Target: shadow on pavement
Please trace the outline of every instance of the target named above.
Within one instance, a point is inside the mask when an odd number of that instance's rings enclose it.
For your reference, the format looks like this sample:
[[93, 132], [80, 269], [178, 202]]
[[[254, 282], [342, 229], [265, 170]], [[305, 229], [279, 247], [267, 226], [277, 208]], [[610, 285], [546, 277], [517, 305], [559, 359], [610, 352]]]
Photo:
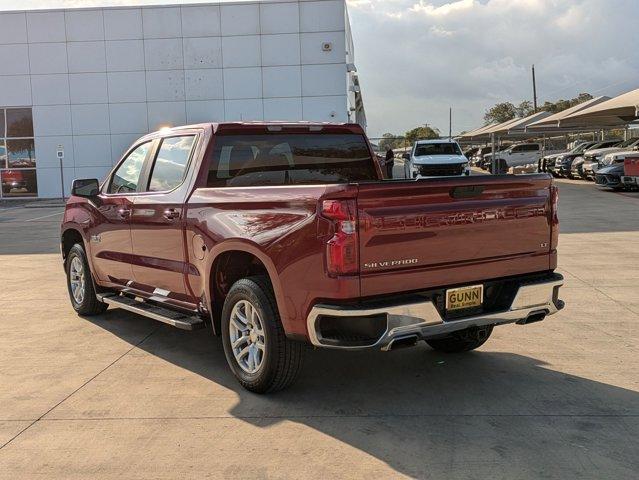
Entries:
[[[453, 467], [466, 478], [634, 478], [639, 468], [639, 393], [552, 370], [537, 359], [513, 353], [490, 352], [490, 343], [481, 351], [459, 355], [443, 355], [422, 346], [390, 353], [368, 352], [307, 351], [306, 362], [298, 382], [290, 389], [276, 394], [261, 396], [247, 392], [239, 386], [227, 367], [220, 340], [206, 330], [194, 333], [184, 332], [162, 326], [138, 347], [166, 361], [192, 372], [235, 392], [240, 400], [227, 411], [229, 415], [261, 428], [286, 421], [300, 423], [367, 453], [403, 474], [415, 477], [443, 478], [455, 473]], [[93, 323], [126, 340], [140, 330], [140, 322], [147, 322], [150, 330], [154, 327], [152, 321], [117, 310], [109, 310], [105, 315], [91, 319]]]

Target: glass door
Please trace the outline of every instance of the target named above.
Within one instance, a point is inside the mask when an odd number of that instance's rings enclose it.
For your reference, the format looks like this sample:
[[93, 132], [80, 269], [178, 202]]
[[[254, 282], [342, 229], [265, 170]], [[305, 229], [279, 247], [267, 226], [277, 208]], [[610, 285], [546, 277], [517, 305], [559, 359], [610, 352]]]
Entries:
[[36, 160], [35, 156], [32, 108], [0, 108], [0, 179], [1, 183], [0, 198], [23, 197], [37, 197]]

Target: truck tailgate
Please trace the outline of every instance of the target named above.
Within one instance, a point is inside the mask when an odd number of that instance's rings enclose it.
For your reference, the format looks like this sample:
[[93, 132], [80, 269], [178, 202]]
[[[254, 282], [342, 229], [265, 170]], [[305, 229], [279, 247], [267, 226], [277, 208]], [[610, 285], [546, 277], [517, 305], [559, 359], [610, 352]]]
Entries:
[[400, 182], [390, 182], [359, 185], [358, 199], [361, 287], [362, 296], [368, 296], [460, 284], [552, 269], [551, 236], [551, 177], [544, 175], [523, 175], [519, 176], [475, 176]]

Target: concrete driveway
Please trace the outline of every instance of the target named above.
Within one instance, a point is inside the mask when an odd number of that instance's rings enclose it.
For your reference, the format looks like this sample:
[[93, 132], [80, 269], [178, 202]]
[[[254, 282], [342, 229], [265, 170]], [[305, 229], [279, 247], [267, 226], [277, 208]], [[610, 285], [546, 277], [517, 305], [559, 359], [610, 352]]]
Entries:
[[220, 341], [205, 331], [186, 333], [116, 309], [90, 319], [78, 318], [70, 307], [57, 247], [60, 209], [0, 209], [0, 320], [0, 478], [154, 479], [211, 478], [344, 478], [578, 479], [637, 479], [639, 467], [639, 197], [597, 191], [591, 183], [560, 182], [562, 231], [560, 264], [567, 283], [561, 294], [568, 308], [538, 325], [499, 327], [483, 349], [464, 355], [441, 355], [424, 346], [384, 354], [309, 351], [301, 379], [292, 389], [272, 396], [257, 396], [241, 390], [227, 369]]

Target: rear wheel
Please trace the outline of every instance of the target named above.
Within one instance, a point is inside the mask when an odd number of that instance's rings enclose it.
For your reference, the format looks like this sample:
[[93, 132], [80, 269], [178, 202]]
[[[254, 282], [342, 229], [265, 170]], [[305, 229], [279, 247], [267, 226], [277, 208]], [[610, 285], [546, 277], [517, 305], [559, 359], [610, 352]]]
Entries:
[[97, 299], [90, 270], [84, 249], [81, 244], [75, 244], [70, 250], [66, 258], [66, 263], [65, 268], [67, 276], [67, 282], [70, 299], [74, 309], [78, 314], [87, 316], [96, 315], [102, 313], [107, 310], [107, 305]]
[[226, 359], [233, 373], [243, 387], [256, 393], [265, 393], [281, 390], [289, 386], [296, 380], [302, 364], [303, 344], [287, 339], [282, 327], [271, 285], [266, 277], [256, 276], [237, 281], [231, 288], [224, 304], [222, 315], [222, 338]]
[[448, 337], [436, 339], [426, 340], [429, 346], [435, 350], [447, 353], [457, 353], [470, 351], [478, 348], [484, 344], [489, 338], [493, 330], [493, 325], [476, 328], [475, 327], [453, 333]]

